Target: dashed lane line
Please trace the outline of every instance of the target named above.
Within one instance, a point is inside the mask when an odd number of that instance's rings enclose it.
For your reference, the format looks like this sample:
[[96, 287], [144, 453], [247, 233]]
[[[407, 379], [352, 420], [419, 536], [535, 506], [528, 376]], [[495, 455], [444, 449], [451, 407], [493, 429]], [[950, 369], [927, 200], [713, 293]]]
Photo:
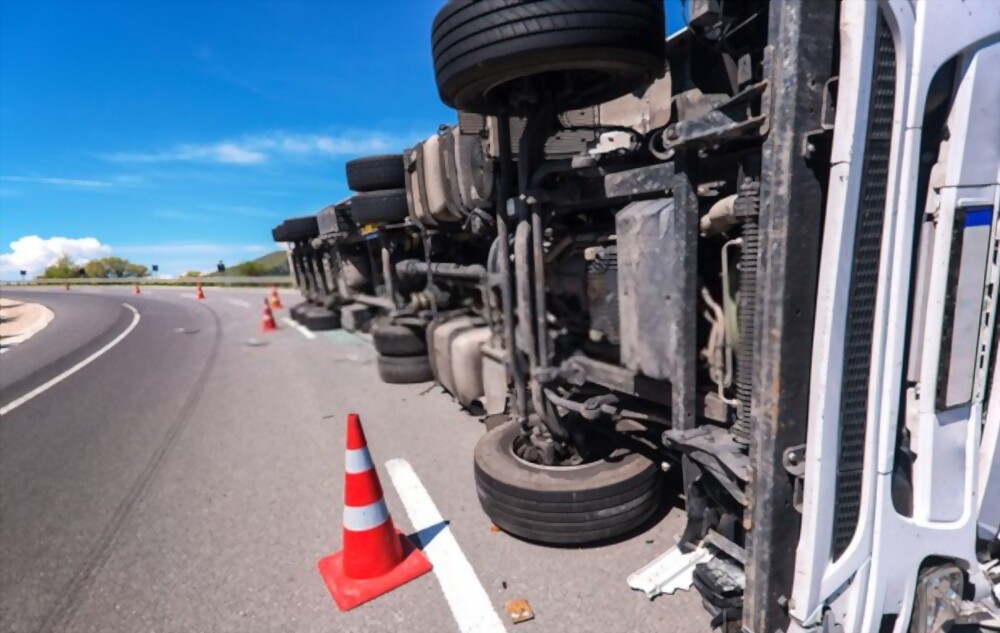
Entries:
[[306, 338], [311, 340], [316, 338], [315, 334], [300, 324], [287, 317], [281, 317], [281, 321], [287, 325], [295, 329], [301, 333]]
[[227, 302], [233, 305], [244, 308], [251, 308], [250, 303], [244, 300], [238, 299], [228, 299]]
[[4, 406], [0, 408], [0, 416], [5, 415], [41, 394], [82, 369], [114, 347], [133, 331], [141, 319], [139, 312], [131, 304], [123, 303], [122, 305], [134, 313], [132, 320], [125, 330], [107, 344], [88, 357], [67, 370]]
[[450, 529], [444, 521], [434, 502], [409, 463], [403, 459], [392, 459], [385, 464], [391, 479], [401, 499], [415, 531], [419, 531], [437, 526], [443, 526], [424, 547], [423, 551], [433, 565], [433, 569], [455, 620], [461, 633], [504, 633], [506, 629], [493, 607], [489, 597]]

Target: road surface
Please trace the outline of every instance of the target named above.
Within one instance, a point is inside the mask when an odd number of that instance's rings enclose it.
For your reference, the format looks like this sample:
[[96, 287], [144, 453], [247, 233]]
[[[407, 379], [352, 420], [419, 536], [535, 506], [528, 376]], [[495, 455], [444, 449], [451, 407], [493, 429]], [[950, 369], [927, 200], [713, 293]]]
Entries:
[[[205, 288], [207, 300], [197, 302], [190, 290], [158, 287], [135, 296], [127, 288], [3, 291], [3, 297], [44, 304], [56, 314], [47, 329], [5, 353], [0, 361], [0, 563], [0, 631], [11, 632], [261, 631], [456, 632], [515, 630], [503, 609], [505, 601], [525, 597], [536, 612], [536, 620], [516, 625], [517, 633], [570, 631], [691, 632], [709, 630], [696, 592], [650, 600], [626, 587], [625, 577], [674, 544], [684, 522], [675, 508], [632, 539], [596, 548], [550, 548], [526, 543], [493, 529], [476, 502], [470, 455], [483, 426], [431, 385], [383, 385], [377, 378], [372, 347], [363, 339], [342, 331], [307, 336], [279, 321], [280, 331], [258, 336], [262, 291]], [[420, 541], [440, 546], [438, 570], [348, 613], [337, 612], [316, 571], [316, 560], [340, 548], [344, 419], [348, 412], [360, 412], [393, 518], [401, 531], [412, 532], [412, 506], [430, 502], [445, 522], [419, 533]], [[430, 499], [402, 499], [384, 464], [408, 464]], [[484, 597], [496, 613], [471, 625], [457, 597], [463, 591]], [[472, 580], [460, 575], [465, 560]]]

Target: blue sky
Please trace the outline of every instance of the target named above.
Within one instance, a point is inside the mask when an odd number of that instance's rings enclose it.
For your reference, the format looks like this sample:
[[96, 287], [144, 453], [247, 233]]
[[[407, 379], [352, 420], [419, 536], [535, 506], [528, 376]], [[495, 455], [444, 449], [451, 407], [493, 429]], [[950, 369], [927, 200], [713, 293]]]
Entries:
[[[437, 98], [429, 49], [430, 24], [441, 0], [172, 1], [168, 0], [2, 0], [0, 12], [0, 278], [9, 279], [22, 267], [37, 268], [60, 251], [82, 258], [110, 253], [159, 267], [166, 273], [211, 269], [219, 258], [234, 264], [274, 249], [269, 229], [286, 217], [311, 213], [347, 195], [342, 163], [358, 155], [399, 151], [456, 118]], [[680, 18], [677, 0], [668, 0], [668, 29], [677, 30]]]

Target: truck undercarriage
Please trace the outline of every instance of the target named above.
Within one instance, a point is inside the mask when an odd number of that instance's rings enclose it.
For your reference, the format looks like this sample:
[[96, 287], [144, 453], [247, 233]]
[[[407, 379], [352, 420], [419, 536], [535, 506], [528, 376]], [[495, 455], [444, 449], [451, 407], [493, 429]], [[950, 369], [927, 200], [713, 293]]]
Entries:
[[[275, 240], [293, 242], [296, 277], [322, 323], [372, 331], [382, 377], [391, 383], [436, 380], [487, 426], [473, 458], [481, 507], [497, 526], [521, 538], [551, 544], [580, 545], [627, 537], [649, 521], [678, 477], [688, 515], [679, 555], [710, 554], [694, 567], [693, 582], [717, 625], [728, 631], [927, 631], [988, 621], [999, 576], [1000, 470], [996, 313], [1000, 155], [1000, 11], [987, 0], [952, 3], [689, 0], [687, 27], [665, 39], [662, 3], [618, 0], [451, 2], [442, 7], [432, 30], [432, 47], [439, 91], [459, 119], [402, 154], [351, 161], [347, 177], [358, 195], [324, 210], [312, 224], [299, 217], [275, 229]], [[931, 41], [935, 23], [952, 26], [948, 45]]]

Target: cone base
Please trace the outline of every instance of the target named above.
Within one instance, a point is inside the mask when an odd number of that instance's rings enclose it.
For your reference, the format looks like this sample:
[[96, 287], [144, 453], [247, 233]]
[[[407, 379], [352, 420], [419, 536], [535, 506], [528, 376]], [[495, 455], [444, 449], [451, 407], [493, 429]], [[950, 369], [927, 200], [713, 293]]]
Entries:
[[432, 570], [432, 565], [423, 553], [414, 547], [410, 540], [397, 530], [397, 534], [400, 539], [403, 552], [403, 561], [389, 572], [381, 576], [370, 579], [359, 580], [346, 577], [343, 571], [342, 560], [343, 551], [339, 551], [318, 561], [318, 570], [337, 607], [342, 611], [347, 611], [390, 591]]

